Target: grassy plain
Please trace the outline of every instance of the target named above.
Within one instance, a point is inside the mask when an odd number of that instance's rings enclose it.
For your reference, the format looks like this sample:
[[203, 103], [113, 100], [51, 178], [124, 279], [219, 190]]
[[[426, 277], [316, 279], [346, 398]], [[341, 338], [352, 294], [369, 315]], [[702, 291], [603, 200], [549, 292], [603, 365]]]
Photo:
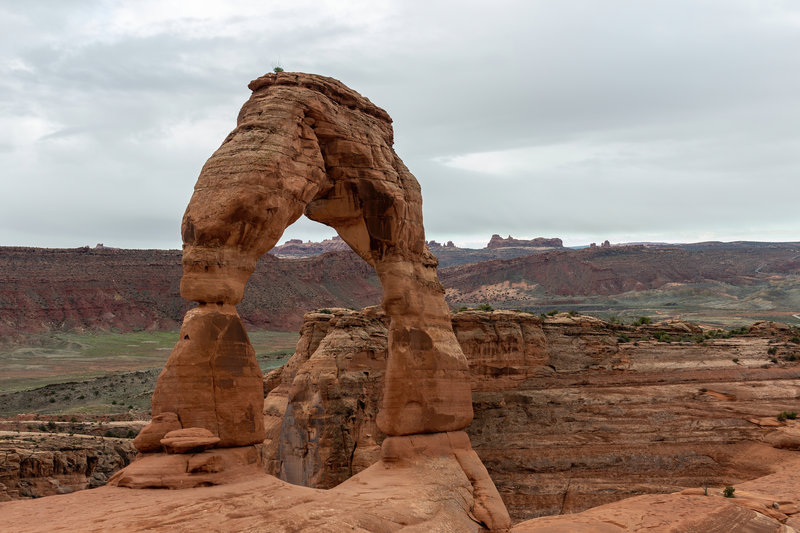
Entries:
[[[23, 344], [0, 348], [0, 394], [31, 389], [51, 384], [88, 380], [114, 373], [130, 372], [162, 367], [178, 339], [178, 331], [170, 332], [101, 333], [53, 333], [31, 337]], [[251, 331], [249, 335], [262, 371], [281, 365], [292, 353], [299, 336], [297, 332], [269, 331]]]

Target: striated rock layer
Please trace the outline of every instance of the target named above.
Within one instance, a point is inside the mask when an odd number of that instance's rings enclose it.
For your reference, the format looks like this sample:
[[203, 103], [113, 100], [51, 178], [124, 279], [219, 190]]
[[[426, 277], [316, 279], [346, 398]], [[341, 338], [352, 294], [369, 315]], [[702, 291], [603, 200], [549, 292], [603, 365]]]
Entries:
[[[225, 483], [254, 474], [266, 458], [262, 376], [236, 308], [259, 258], [275, 245], [285, 229], [302, 215], [335, 228], [341, 238], [376, 271], [383, 290], [383, 308], [388, 316], [387, 349], [380, 407], [374, 422], [388, 437], [381, 448], [381, 463], [363, 471], [364, 484], [393, 475], [391, 471], [428, 457], [457, 467], [468, 488], [460, 519], [499, 529], [510, 526], [510, 518], [492, 482], [463, 430], [473, 418], [467, 363], [451, 327], [449, 309], [436, 274], [437, 260], [425, 246], [420, 186], [392, 149], [393, 133], [388, 114], [336, 80], [313, 75], [281, 73], [267, 75], [249, 83], [253, 94], [242, 108], [235, 128], [203, 167], [182, 222], [183, 249], [181, 295], [200, 304], [185, 315], [179, 341], [159, 377], [152, 400], [153, 421], [134, 440], [143, 457], [111, 478], [109, 485], [133, 488], [186, 488]], [[287, 467], [302, 471], [302, 464]]]
[[136, 453], [130, 440], [65, 434], [57, 435], [32, 432], [21, 432], [1, 431], [0, 436], [0, 501], [22, 498], [36, 498], [57, 494], [65, 494], [80, 490], [102, 486], [112, 474], [130, 462]]
[[[678, 322], [636, 327], [609, 324], [590, 317], [563, 314], [543, 319], [526, 313], [466, 311], [453, 315], [453, 329], [470, 363], [475, 418], [467, 433], [513, 516], [519, 519], [577, 511], [639, 494], [671, 492], [686, 487], [730, 484], [764, 475], [799, 449], [793, 421], [777, 422], [776, 413], [797, 409], [799, 367], [792, 360], [800, 348], [790, 341], [793, 331], [766, 323], [756, 324], [747, 335], [704, 339], [698, 327]], [[384, 436], [375, 423], [386, 359], [387, 320], [377, 307], [359, 312], [336, 308], [330, 313], [308, 313], [296, 353], [287, 364], [266, 376], [265, 416], [267, 431], [266, 462], [269, 471], [292, 483], [324, 488], [333, 487], [375, 462]], [[670, 343], [654, 340], [666, 333], [672, 338]]]
[[389, 340], [390, 351], [382, 409], [377, 421], [386, 433], [397, 435], [464, 429], [472, 417], [466, 363], [450, 327], [444, 291], [435, 274], [436, 260], [425, 247], [419, 184], [392, 149], [393, 133], [388, 113], [334, 79], [305, 74], [283, 73], [266, 75], [250, 83], [253, 94], [240, 112], [236, 127], [204, 166], [183, 219], [184, 269], [180, 292], [187, 300], [234, 305], [242, 299], [245, 284], [260, 257], [275, 245], [286, 227], [303, 215], [333, 227], [347, 244], [376, 269], [383, 289], [383, 307], [391, 318]]
[[540, 237], [528, 240], [522, 239], [516, 239], [510, 236], [504, 239], [499, 234], [493, 234], [486, 248], [493, 249], [511, 247], [553, 248], [563, 248], [563, 241], [559, 238], [546, 238]]

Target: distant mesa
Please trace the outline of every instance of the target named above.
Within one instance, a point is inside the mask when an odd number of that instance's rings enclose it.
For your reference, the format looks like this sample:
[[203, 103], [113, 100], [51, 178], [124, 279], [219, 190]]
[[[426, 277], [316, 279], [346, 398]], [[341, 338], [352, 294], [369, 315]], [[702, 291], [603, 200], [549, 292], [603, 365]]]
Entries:
[[447, 241], [447, 243], [443, 245], [435, 240], [425, 241], [429, 249], [452, 248], [455, 249], [456, 247], [452, 241]]
[[292, 239], [281, 245], [274, 247], [269, 253], [278, 257], [285, 258], [301, 258], [310, 257], [328, 252], [337, 251], [350, 251], [351, 249], [348, 244], [337, 235], [329, 239], [326, 239], [321, 242], [303, 241], [299, 239]]
[[549, 248], [563, 248], [563, 241], [559, 238], [546, 238], [540, 237], [530, 240], [516, 239], [510, 236], [504, 239], [499, 234], [493, 234], [487, 246], [488, 249], [493, 249], [513, 247]]

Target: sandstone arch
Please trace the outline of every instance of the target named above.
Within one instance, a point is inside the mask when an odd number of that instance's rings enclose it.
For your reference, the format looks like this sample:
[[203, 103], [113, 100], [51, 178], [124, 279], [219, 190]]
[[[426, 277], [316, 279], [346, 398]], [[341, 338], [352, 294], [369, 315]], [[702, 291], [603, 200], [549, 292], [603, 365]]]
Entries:
[[[133, 441], [142, 456], [109, 480], [109, 485], [137, 488], [182, 488], [231, 482], [238, 479], [262, 476], [264, 430], [262, 374], [235, 307], [259, 258], [276, 244], [286, 227], [303, 215], [333, 227], [356, 252], [376, 269], [383, 288], [383, 308], [390, 318], [387, 368], [384, 377], [384, 395], [377, 423], [387, 437], [381, 445], [381, 461], [326, 494], [316, 492], [312, 499], [322, 502], [337, 498], [337, 489], [350, 500], [347, 521], [358, 518], [367, 485], [378, 491], [376, 512], [390, 512], [393, 499], [412, 503], [422, 497], [418, 523], [463, 524], [462, 530], [476, 530], [482, 524], [494, 530], [511, 524], [504, 504], [463, 430], [473, 418], [467, 363], [453, 332], [443, 290], [436, 275], [437, 259], [425, 248], [420, 186], [392, 149], [393, 135], [389, 114], [334, 79], [305, 74], [279, 73], [264, 76], [250, 83], [253, 93], [240, 112], [236, 127], [203, 167], [182, 222], [184, 276], [181, 281], [181, 295], [200, 304], [185, 315], [179, 339], [157, 381], [152, 402], [153, 420]], [[394, 488], [394, 475], [406, 480]], [[332, 520], [337, 513], [324, 504]], [[432, 468], [441, 478], [428, 478]], [[408, 521], [400, 513], [397, 524]]]
[[[253, 94], [240, 111], [236, 127], [202, 168], [182, 223], [184, 277], [181, 282], [181, 295], [201, 305], [187, 314], [179, 342], [159, 380], [153, 399], [153, 416], [177, 414], [181, 427], [204, 427], [220, 438], [219, 447], [247, 445], [263, 441], [263, 426], [258, 416], [262, 399], [258, 368], [234, 307], [242, 298], [244, 287], [259, 258], [276, 244], [284, 229], [303, 215], [330, 226], [363, 258], [376, 269], [384, 291], [383, 307], [391, 318], [389, 360], [379, 426], [388, 436], [455, 431], [465, 428], [473, 417], [466, 361], [452, 331], [443, 289], [435, 273], [436, 260], [425, 247], [420, 186], [394, 151], [390, 115], [336, 80], [308, 74], [271, 73], [249, 83]], [[152, 451], [162, 435], [157, 431], [149, 440]], [[197, 372], [201, 361], [210, 361], [210, 371]]]

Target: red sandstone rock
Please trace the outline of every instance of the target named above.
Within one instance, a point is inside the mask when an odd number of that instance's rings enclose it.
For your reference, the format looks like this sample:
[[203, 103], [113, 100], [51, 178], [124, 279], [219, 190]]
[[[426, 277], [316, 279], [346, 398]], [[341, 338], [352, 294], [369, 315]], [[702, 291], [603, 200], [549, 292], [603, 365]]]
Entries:
[[[637, 494], [668, 492], [709, 483], [733, 483], [763, 475], [794, 453], [771, 446], [791, 446], [789, 435], [769, 437], [775, 427], [791, 429], [776, 420], [775, 414], [793, 407], [798, 366], [793, 363], [771, 364], [767, 350], [770, 342], [787, 341], [791, 332], [706, 340], [702, 345], [687, 337], [696, 333], [692, 326], [676, 322], [637, 327], [610, 324], [590, 317], [561, 314], [543, 320], [529, 313], [465, 311], [453, 316], [453, 329], [470, 363], [475, 420], [466, 430], [515, 519], [577, 511]], [[309, 312], [297, 350], [281, 376], [277, 370], [271, 379], [284, 381], [265, 400], [271, 427], [269, 451], [265, 459], [268, 471], [294, 483], [323, 488], [333, 487], [377, 460], [375, 449], [387, 437], [373, 425], [386, 355], [386, 318], [375, 308], [362, 313], [341, 309], [328, 314]], [[668, 343], [651, 339], [655, 331], [669, 332], [674, 342]], [[622, 333], [632, 338], [630, 342], [620, 342]]]
[[142, 454], [136, 460], [109, 479], [108, 485], [112, 487], [123, 487], [135, 489], [157, 488], [162, 489], [183, 489], [232, 483], [241, 478], [257, 476], [263, 473], [260, 448], [256, 446], [243, 446], [231, 448], [218, 448], [197, 453], [153, 454]]
[[183, 428], [202, 427], [220, 438], [219, 447], [243, 446], [260, 443], [264, 439], [263, 419], [260, 415], [263, 402], [260, 398], [263, 393], [262, 375], [255, 358], [255, 354], [233, 306], [207, 305], [188, 311], [180, 332], [180, 338], [158, 380], [152, 402], [153, 417], [166, 413], [176, 413]]
[[304, 74], [269, 74], [249, 84], [254, 93], [242, 109], [235, 129], [204, 166], [183, 219], [184, 265], [181, 293], [185, 298], [201, 302], [235, 304], [241, 300], [244, 286], [259, 257], [274, 246], [285, 228], [302, 214], [335, 228], [341, 237], [376, 270], [384, 290], [384, 309], [391, 318], [388, 362], [382, 410], [377, 422], [385, 432], [396, 435], [464, 429], [472, 417], [466, 362], [452, 332], [443, 289], [435, 275], [436, 260], [425, 246], [419, 185], [394, 152], [391, 121], [387, 113], [334, 79]]
[[545, 248], [559, 248], [563, 247], [563, 241], [559, 238], [544, 238], [540, 237], [529, 240], [517, 239], [513, 238], [509, 235], [506, 239], [497, 234], [493, 234], [487, 246], [488, 249], [493, 249], [509, 247], [522, 247]]
[[[252, 349], [235, 308], [258, 259], [274, 245], [286, 227], [302, 214], [335, 228], [344, 241], [377, 271], [384, 293], [383, 307], [388, 317], [388, 360], [385, 366], [381, 407], [374, 424], [400, 444], [420, 441], [440, 443], [422, 453], [413, 444], [402, 458], [362, 472], [361, 484], [378, 484], [370, 493], [357, 492], [358, 499], [369, 500], [403, 477], [403, 470], [430, 461], [439, 466], [434, 484], [449, 479], [445, 492], [456, 492], [467, 505], [449, 516], [448, 528], [473, 519], [493, 529], [509, 527], [510, 520], [500, 497], [462, 430], [473, 419], [466, 360], [451, 327], [449, 309], [436, 274], [437, 261], [425, 245], [419, 185], [394, 152], [391, 120], [385, 112], [334, 79], [302, 74], [265, 75], [249, 85], [254, 94], [242, 108], [236, 128], [204, 166], [181, 225], [184, 243], [181, 295], [201, 305], [186, 314], [178, 342], [158, 380], [152, 402], [154, 416], [175, 413], [183, 429], [170, 430], [158, 441], [170, 454], [147, 454], [115, 476], [109, 484], [133, 488], [184, 488], [228, 482], [263, 460], [272, 449], [272, 438], [256, 452], [240, 455], [275, 430], [274, 416], [261, 417], [264, 385]], [[164, 415], [146, 428], [139, 441], [144, 449], [154, 449], [153, 441], [167, 429]], [[284, 370], [288, 380], [269, 379], [278, 400], [264, 409], [280, 408], [293, 368], [291, 364]], [[311, 387], [304, 385], [302, 370], [292, 380], [288, 398], [296, 398]], [[378, 453], [375, 438], [358, 439]], [[417, 522], [431, 524], [428, 509]], [[222, 449], [189, 455], [215, 445]], [[281, 412], [284, 426], [292, 418]]]
[[181, 429], [181, 425], [177, 414], [172, 412], [164, 412], [154, 416], [149, 424], [138, 433], [133, 442], [136, 449], [141, 452], [157, 452], [162, 451], [162, 446], [161, 441], [166, 434], [174, 430]]
[[284, 258], [301, 258], [308, 257], [334, 251], [351, 251], [350, 246], [343, 240], [338, 235], [330, 239], [326, 239], [321, 242], [304, 242], [298, 239], [293, 239], [288, 241], [282, 245], [275, 246], [269, 253], [276, 256]]
[[187, 428], [171, 431], [160, 440], [160, 442], [168, 453], [194, 453], [203, 451], [213, 447], [220, 442], [220, 438], [216, 436], [205, 428]]

